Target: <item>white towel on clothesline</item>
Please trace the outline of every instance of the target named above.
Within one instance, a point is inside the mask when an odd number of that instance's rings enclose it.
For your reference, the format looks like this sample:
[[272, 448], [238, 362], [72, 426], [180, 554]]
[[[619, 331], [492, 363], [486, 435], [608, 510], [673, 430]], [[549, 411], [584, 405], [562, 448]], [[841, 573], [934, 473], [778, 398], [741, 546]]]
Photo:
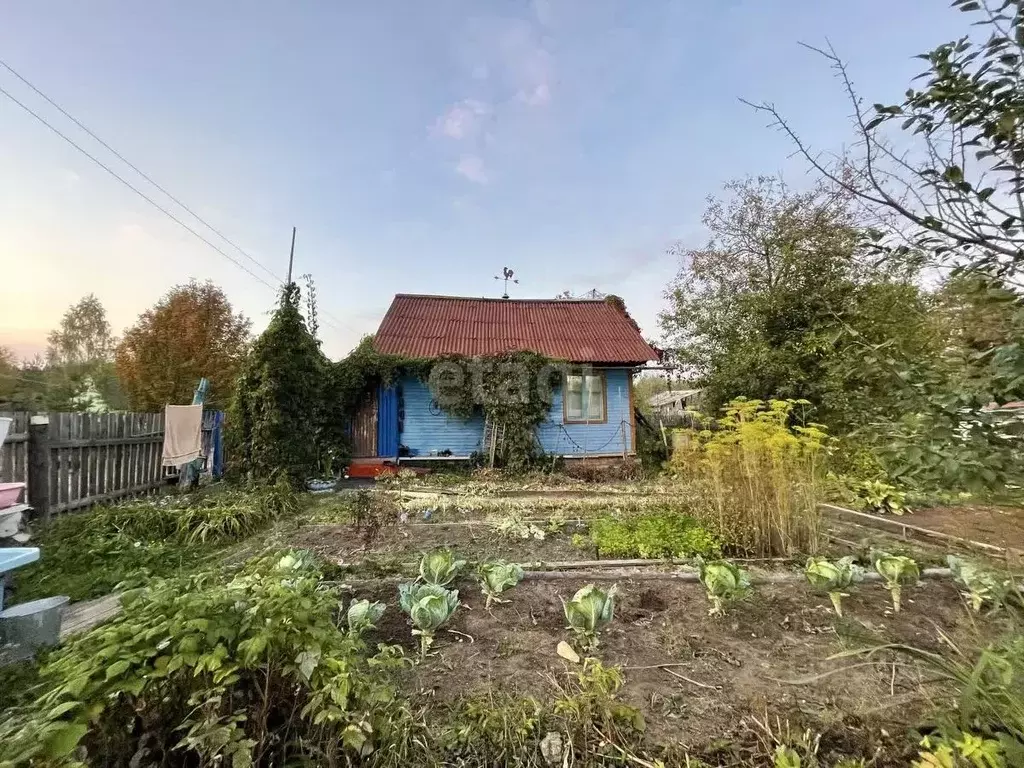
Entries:
[[203, 412], [202, 404], [185, 406], [166, 405], [165, 410], [163, 453], [162, 465], [167, 466], [179, 466], [199, 457], [201, 453], [201, 436]]

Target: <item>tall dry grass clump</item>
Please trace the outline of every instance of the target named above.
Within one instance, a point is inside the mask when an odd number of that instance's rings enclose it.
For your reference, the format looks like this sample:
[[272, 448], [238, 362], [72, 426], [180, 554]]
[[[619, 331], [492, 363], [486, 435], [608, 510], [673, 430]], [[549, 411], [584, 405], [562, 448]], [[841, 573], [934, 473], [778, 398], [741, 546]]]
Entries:
[[694, 512], [714, 527], [727, 544], [749, 556], [765, 557], [815, 553], [819, 547], [821, 493], [828, 436], [822, 425], [791, 426], [793, 411], [802, 401], [768, 401], [737, 399], [726, 406], [714, 429], [686, 430], [677, 435], [672, 462], [677, 476], [696, 485], [704, 503]]

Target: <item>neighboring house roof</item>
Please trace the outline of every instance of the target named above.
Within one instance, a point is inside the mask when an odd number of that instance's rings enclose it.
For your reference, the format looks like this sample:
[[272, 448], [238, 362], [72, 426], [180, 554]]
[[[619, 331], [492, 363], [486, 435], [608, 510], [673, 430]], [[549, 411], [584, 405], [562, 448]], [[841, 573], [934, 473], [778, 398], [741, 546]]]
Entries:
[[382, 353], [418, 358], [431, 358], [446, 355], [486, 356], [521, 350], [533, 351], [551, 358], [573, 362], [637, 364], [659, 358], [654, 349], [646, 343], [630, 317], [605, 300], [545, 300], [497, 299], [397, 294], [375, 335], [375, 347]]
[[688, 389], [684, 390], [677, 390], [658, 393], [650, 397], [649, 401], [650, 407], [662, 407], [676, 402], [680, 402], [692, 397], [700, 393], [701, 389]]

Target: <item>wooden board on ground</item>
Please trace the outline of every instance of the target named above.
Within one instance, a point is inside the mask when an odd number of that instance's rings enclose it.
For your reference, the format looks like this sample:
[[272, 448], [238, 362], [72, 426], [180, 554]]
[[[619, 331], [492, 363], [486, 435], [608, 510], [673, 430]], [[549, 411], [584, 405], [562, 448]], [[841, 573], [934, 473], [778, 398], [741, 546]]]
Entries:
[[66, 606], [62, 615], [61, 636], [62, 640], [74, 634], [86, 631], [117, 615], [121, 611], [120, 595], [114, 594], [91, 600], [78, 602]]

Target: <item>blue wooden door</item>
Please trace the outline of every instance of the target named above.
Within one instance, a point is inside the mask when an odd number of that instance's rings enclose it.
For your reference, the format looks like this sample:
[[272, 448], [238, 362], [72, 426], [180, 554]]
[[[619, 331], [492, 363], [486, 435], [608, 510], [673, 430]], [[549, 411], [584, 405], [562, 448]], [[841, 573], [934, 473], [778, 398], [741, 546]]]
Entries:
[[394, 386], [388, 387], [382, 386], [379, 391], [378, 401], [377, 448], [377, 457], [397, 458], [399, 442], [398, 415], [398, 396]]

